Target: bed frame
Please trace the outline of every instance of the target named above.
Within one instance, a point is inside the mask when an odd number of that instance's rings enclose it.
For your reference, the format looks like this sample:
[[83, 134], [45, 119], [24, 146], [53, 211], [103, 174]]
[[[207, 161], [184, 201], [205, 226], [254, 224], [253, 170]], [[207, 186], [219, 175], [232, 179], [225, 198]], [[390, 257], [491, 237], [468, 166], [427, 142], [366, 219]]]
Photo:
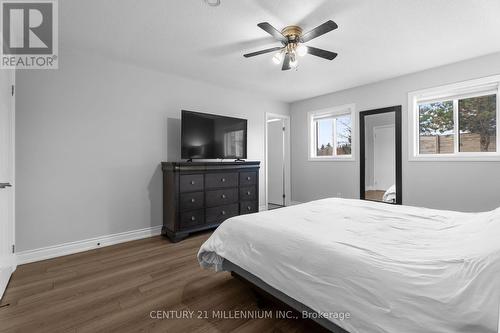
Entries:
[[[312, 314], [317, 314], [317, 311], [312, 310], [312, 309], [271, 286], [251, 273], [225, 259], [223, 260], [222, 266], [223, 270], [230, 272], [234, 276], [236, 276], [244, 280], [282, 302], [300, 313], [305, 312]], [[321, 326], [334, 333], [349, 333], [349, 332], [323, 317], [318, 318], [312, 317], [311, 319], [313, 320]]]

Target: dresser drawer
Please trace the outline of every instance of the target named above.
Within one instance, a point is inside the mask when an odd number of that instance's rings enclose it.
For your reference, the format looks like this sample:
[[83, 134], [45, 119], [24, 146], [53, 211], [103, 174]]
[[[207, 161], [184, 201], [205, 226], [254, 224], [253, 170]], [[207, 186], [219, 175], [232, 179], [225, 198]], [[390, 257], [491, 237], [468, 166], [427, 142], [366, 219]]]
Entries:
[[257, 177], [257, 172], [241, 172], [239, 178], [240, 182], [240, 186], [253, 185], [257, 184], [256, 183]]
[[241, 201], [247, 201], [256, 200], [256, 187], [254, 186], [250, 186], [252, 187], [241, 187], [239, 193], [239, 197]]
[[206, 174], [205, 179], [205, 183], [206, 189], [222, 188], [231, 187], [238, 187], [238, 173], [234, 173], [220, 173]]
[[207, 207], [206, 214], [206, 218], [207, 224], [212, 224], [221, 223], [225, 220], [231, 217], [239, 215], [238, 214], [238, 204], [233, 204], [231, 205], [227, 205], [218, 207], [208, 208]]
[[203, 191], [204, 187], [204, 176], [201, 174], [193, 174], [191, 175], [181, 175], [180, 178], [180, 192], [190, 192]]
[[180, 195], [180, 210], [182, 211], [189, 210], [193, 210], [201, 208], [203, 208], [204, 204], [204, 192], [193, 192], [191, 193], [185, 193]]
[[200, 209], [198, 210], [181, 213], [180, 221], [180, 225], [179, 226], [181, 230], [183, 229], [187, 229], [195, 226], [204, 224], [205, 223], [204, 214], [204, 209]]
[[247, 214], [254, 213], [258, 212], [258, 203], [255, 201], [249, 201], [247, 202], [241, 202], [240, 205], [240, 214]]
[[206, 206], [209, 207], [225, 205], [237, 202], [238, 200], [238, 192], [237, 188], [232, 188], [230, 189], [224, 189], [218, 190], [206, 191]]

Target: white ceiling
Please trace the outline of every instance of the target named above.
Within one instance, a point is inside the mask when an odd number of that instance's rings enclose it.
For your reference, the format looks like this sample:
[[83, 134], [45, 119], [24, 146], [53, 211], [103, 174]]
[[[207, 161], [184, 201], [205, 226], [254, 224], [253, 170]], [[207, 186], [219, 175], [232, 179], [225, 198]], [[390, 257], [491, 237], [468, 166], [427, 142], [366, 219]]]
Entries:
[[[60, 48], [76, 48], [161, 71], [177, 74], [224, 86], [253, 91], [274, 99], [290, 102], [389, 78], [470, 58], [500, 51], [500, 0], [274, 0], [222, 0], [221, 7], [209, 7], [200, 0], [59, 0], [60, 20]], [[337, 52], [339, 56], [333, 62], [307, 55], [300, 59], [299, 69], [283, 72], [271, 61], [272, 53], [248, 59], [241, 54], [280, 45], [255, 25], [266, 20], [280, 30], [287, 25], [298, 24], [307, 31], [329, 19], [333, 19], [340, 28], [311, 41], [309, 45]]]

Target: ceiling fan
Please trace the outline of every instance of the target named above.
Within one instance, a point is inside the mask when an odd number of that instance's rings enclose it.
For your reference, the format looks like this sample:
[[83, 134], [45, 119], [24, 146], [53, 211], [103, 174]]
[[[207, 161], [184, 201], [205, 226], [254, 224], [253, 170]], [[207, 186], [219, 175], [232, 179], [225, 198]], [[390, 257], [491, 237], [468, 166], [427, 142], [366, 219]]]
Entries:
[[298, 65], [298, 56], [302, 56], [309, 54], [332, 61], [337, 55], [337, 53], [309, 46], [303, 44], [311, 40], [338, 28], [338, 24], [330, 20], [304, 34], [300, 27], [294, 25], [285, 27], [281, 32], [267, 22], [263, 22], [256, 25], [272, 36], [278, 41], [282, 43], [282, 46], [275, 47], [250, 53], [243, 55], [247, 58], [259, 55], [277, 51], [273, 57], [273, 62], [277, 64], [282, 63], [282, 70], [288, 70]]

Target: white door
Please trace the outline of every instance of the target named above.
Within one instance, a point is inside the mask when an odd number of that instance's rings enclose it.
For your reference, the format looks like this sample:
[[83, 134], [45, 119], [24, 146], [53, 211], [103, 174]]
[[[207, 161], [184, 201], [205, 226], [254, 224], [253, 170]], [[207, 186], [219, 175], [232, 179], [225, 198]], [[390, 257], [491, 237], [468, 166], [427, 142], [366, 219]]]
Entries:
[[284, 199], [285, 190], [284, 186], [285, 176], [284, 171], [285, 163], [284, 128], [284, 119], [272, 119], [268, 121], [268, 164], [268, 204], [281, 205], [285, 205]]
[[14, 170], [14, 100], [13, 96], [14, 72], [10, 70], [0, 69], [0, 297], [2, 297], [10, 277], [16, 266], [13, 247], [14, 243]]
[[395, 126], [381, 126], [373, 128], [374, 136], [374, 189], [385, 191], [391, 186], [395, 184]]

